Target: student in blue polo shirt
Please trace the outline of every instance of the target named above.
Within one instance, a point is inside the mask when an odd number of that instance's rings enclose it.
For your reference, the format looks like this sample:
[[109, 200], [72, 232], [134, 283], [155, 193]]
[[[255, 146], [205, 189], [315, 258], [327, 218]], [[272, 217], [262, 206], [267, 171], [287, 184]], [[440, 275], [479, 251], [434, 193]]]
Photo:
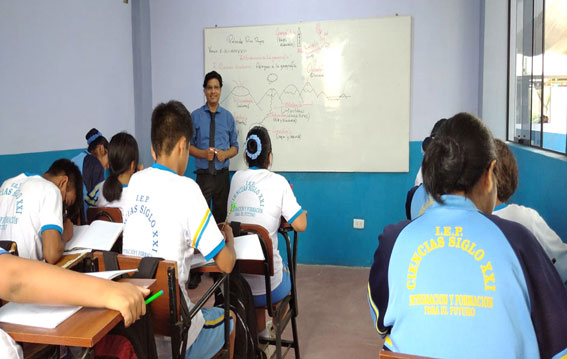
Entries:
[[496, 357], [550, 358], [567, 355], [567, 292], [557, 272], [538, 242], [526, 228], [516, 223], [491, 215], [496, 201], [497, 187], [495, 168], [497, 157], [493, 138], [482, 122], [470, 114], [460, 113], [448, 119], [426, 151], [422, 165], [425, 189], [436, 201], [425, 213], [412, 221], [406, 221], [386, 227], [380, 236], [369, 278], [368, 298], [375, 329], [384, 337], [386, 349], [398, 352], [431, 357], [457, 357], [461, 358]]

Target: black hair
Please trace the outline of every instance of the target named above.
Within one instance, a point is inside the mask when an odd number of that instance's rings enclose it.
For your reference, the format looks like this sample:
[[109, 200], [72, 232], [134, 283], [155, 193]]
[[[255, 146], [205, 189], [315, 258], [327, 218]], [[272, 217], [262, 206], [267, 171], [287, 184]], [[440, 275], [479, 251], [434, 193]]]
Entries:
[[444, 118], [441, 119], [435, 123], [431, 131], [430, 135], [425, 138], [422, 143], [422, 149], [424, 153], [427, 149], [427, 148], [431, 142], [435, 137], [437, 133], [440, 130], [441, 126], [448, 120]]
[[151, 140], [153, 149], [156, 155], [164, 154], [169, 155], [177, 142], [184, 136], [187, 141], [187, 146], [189, 146], [191, 138], [193, 134], [193, 125], [189, 111], [186, 108], [180, 101], [172, 100], [167, 103], [162, 103], [156, 106], [152, 113], [151, 124]]
[[422, 170], [425, 189], [430, 193], [437, 202], [443, 203], [440, 196], [458, 191], [470, 192], [482, 175], [489, 167], [491, 162], [496, 159], [496, 151], [492, 135], [483, 123], [473, 115], [466, 113], [459, 113], [445, 122], [427, 148], [422, 164]]
[[[97, 146], [102, 144], [106, 150], [107, 149], [109, 144], [107, 140], [96, 128], [92, 128], [85, 136], [88, 146], [88, 152], [93, 152], [96, 148]], [[96, 137], [91, 143], [89, 143], [89, 139]]]
[[213, 79], [217, 79], [219, 82], [220, 87], [222, 88], [223, 84], [221, 75], [215, 71], [208, 72], [205, 76], [203, 84], [203, 88], [206, 88], [209, 81], [209, 80]]
[[[67, 208], [67, 218], [75, 218], [82, 212], [83, 198], [83, 181], [81, 173], [78, 167], [69, 159], [59, 159], [54, 161], [47, 171], [44, 173], [53, 176], [64, 175], [68, 177], [68, 182], [67, 186], [71, 186], [74, 188], [76, 196], [75, 202]], [[65, 202], [63, 198], [63, 206], [65, 206]]]
[[497, 181], [497, 196], [500, 202], [507, 202], [514, 193], [518, 184], [518, 168], [516, 160], [512, 152], [506, 143], [498, 139], [495, 139], [495, 144], [498, 158], [496, 163]]
[[271, 140], [267, 129], [261, 126], [254, 126], [248, 133], [246, 137], [245, 148], [245, 157], [249, 167], [257, 167], [266, 169], [268, 166], [268, 161], [269, 155], [272, 151]]
[[103, 188], [103, 197], [109, 202], [121, 199], [122, 189], [122, 185], [118, 179], [118, 176], [130, 169], [132, 162], [134, 162], [134, 168], [137, 168], [139, 160], [138, 144], [133, 136], [125, 132], [120, 132], [112, 137], [110, 142], [108, 151], [109, 163], [109, 175], [105, 181]]

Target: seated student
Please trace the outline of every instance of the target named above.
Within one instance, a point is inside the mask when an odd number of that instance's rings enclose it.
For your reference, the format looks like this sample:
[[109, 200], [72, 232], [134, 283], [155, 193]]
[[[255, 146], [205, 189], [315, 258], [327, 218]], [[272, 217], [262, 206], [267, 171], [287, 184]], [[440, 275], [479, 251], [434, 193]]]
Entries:
[[[108, 141], [96, 128], [92, 128], [85, 136], [87, 140], [88, 148], [71, 159], [72, 162], [76, 164], [79, 169], [82, 176], [84, 185], [83, 189], [85, 204], [85, 212], [88, 205], [89, 195], [96, 185], [103, 181], [105, 177], [104, 175], [105, 171], [108, 167]], [[95, 204], [91, 199], [91, 205]]]
[[[193, 127], [190, 115], [184, 105], [177, 101], [171, 101], [166, 104], [159, 104], [152, 113], [151, 134], [152, 154], [156, 162], [152, 167], [136, 173], [131, 178], [125, 201], [125, 208], [123, 242], [123, 254], [138, 256], [155, 256], [178, 262], [180, 288], [189, 308], [193, 306], [189, 298], [186, 287], [194, 251], [199, 250], [207, 260], [213, 258], [220, 269], [227, 273], [232, 271], [235, 261], [232, 232], [229, 226], [225, 226], [224, 233], [219, 230], [199, 187], [192, 179], [184, 176], [189, 156], [189, 148]], [[209, 358], [216, 354], [224, 345], [224, 326], [221, 320], [224, 315], [224, 308], [204, 308], [193, 318], [188, 335], [188, 347], [186, 358]], [[234, 333], [230, 341], [234, 341]]]
[[97, 185], [88, 197], [96, 200], [95, 207], [116, 207], [120, 208], [124, 217], [124, 204], [125, 196], [131, 176], [136, 172], [138, 168], [139, 154], [137, 142], [133, 136], [124, 132], [120, 132], [112, 137], [108, 147], [109, 169], [109, 175], [105, 181]]
[[[271, 142], [268, 132], [264, 127], [256, 126], [247, 133], [244, 155], [250, 169], [237, 171], [232, 178], [229, 195], [228, 212], [235, 202], [236, 206], [229, 217], [230, 221], [237, 221], [243, 223], [260, 225], [267, 229], [271, 237], [273, 249], [274, 274], [271, 278], [272, 300], [273, 304], [280, 301], [291, 291], [291, 285], [288, 268], [283, 262], [278, 250], [278, 231], [282, 215], [296, 231], [305, 231], [307, 224], [307, 214], [297, 202], [289, 183], [284, 177], [268, 170], [272, 161], [272, 151]], [[266, 289], [264, 276], [256, 275], [242, 274], [250, 285], [256, 307], [266, 306]], [[257, 309], [258, 331], [265, 329], [265, 309]]]
[[77, 167], [69, 159], [60, 159], [55, 161], [44, 175], [34, 175], [25, 173], [6, 180], [0, 188], [0, 240], [12, 240], [17, 243], [19, 255], [25, 258], [40, 260], [44, 259], [50, 264], [56, 263], [62, 255], [64, 248], [64, 243], [73, 237], [73, 225], [68, 219], [64, 219], [65, 208], [73, 205], [77, 197], [82, 198], [82, 182], [81, 175]]
[[518, 168], [514, 155], [507, 145], [499, 139], [495, 139], [498, 160], [496, 166], [496, 171], [498, 182], [498, 193], [496, 205], [493, 214], [505, 219], [517, 222], [523, 225], [532, 232], [554, 264], [563, 282], [567, 282], [567, 244], [563, 242], [559, 236], [551, 229], [536, 210], [516, 204], [508, 204], [507, 202], [514, 193], [518, 184]]
[[[81, 306], [113, 309], [121, 312], [126, 327], [145, 314], [146, 308], [144, 298], [150, 290], [127, 283], [121, 283], [97, 278], [43, 263], [12, 256], [0, 248], [0, 269], [4, 278], [0, 282], [0, 298], [5, 301], [28, 303]], [[0, 330], [0, 358], [23, 358], [22, 349], [4, 331]]]
[[423, 162], [424, 185], [436, 202], [422, 215], [411, 222], [406, 221], [386, 227], [381, 235], [370, 272], [368, 287], [368, 299], [375, 328], [385, 339], [385, 347], [396, 352], [433, 357], [457, 357], [461, 358], [504, 357], [548, 358], [567, 354], [567, 292], [559, 276], [539, 244], [530, 232], [522, 225], [491, 215], [496, 200], [497, 184], [495, 169], [497, 157], [492, 136], [482, 122], [470, 114], [460, 113], [447, 120], [427, 150]]

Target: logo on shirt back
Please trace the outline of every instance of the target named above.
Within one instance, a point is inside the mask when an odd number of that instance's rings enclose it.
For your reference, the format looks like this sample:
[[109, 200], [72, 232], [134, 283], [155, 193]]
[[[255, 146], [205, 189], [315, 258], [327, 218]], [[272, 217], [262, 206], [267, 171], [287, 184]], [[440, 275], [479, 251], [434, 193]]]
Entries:
[[[159, 246], [159, 233], [157, 227], [157, 222], [151, 209], [148, 204], [150, 197], [146, 195], [141, 195], [136, 195], [135, 204], [129, 208], [125, 216], [124, 221], [125, 225], [130, 217], [130, 216], [138, 214], [144, 216], [146, 219], [150, 228], [152, 245], [151, 250], [154, 254], [158, 252]], [[123, 250], [125, 254], [140, 255], [141, 251], [137, 250], [133, 253], [128, 253], [127, 250]], [[151, 254], [143, 252], [144, 256], [151, 256]]]
[[[244, 186], [240, 187], [232, 196], [231, 203], [236, 203], [237, 205], [234, 209], [235, 216], [254, 217], [258, 214], [262, 214], [265, 202], [264, 197], [260, 190], [256, 187], [256, 183], [253, 181], [247, 181]], [[257, 199], [257, 206], [253, 206], [249, 197], [250, 196]], [[242, 194], [245, 200], [236, 199]], [[248, 206], [245, 204], [249, 204]], [[240, 204], [245, 203], [242, 205]]]
[[0, 197], [5, 196], [12, 196], [16, 200], [15, 207], [14, 216], [8, 216], [0, 217], [0, 230], [5, 231], [9, 224], [17, 224], [19, 215], [23, 214], [24, 204], [24, 199], [20, 197], [23, 195], [20, 189], [20, 183], [12, 183], [9, 187], [0, 189]]
[[[425, 260], [428, 254], [443, 248], [462, 251], [470, 255], [469, 259], [478, 262], [480, 273], [482, 273], [485, 292], [496, 292], [495, 278], [491, 262], [484, 260], [486, 251], [477, 247], [477, 243], [473, 242], [463, 237], [463, 227], [435, 226], [434, 237], [418, 246], [413, 254], [408, 267], [406, 287], [411, 291], [415, 290], [418, 279], [418, 272], [420, 264]], [[477, 308], [493, 309], [493, 297], [488, 295], [450, 294], [434, 293], [432, 294], [415, 294], [409, 295], [409, 306], [424, 306], [424, 315], [447, 315], [475, 317]]]

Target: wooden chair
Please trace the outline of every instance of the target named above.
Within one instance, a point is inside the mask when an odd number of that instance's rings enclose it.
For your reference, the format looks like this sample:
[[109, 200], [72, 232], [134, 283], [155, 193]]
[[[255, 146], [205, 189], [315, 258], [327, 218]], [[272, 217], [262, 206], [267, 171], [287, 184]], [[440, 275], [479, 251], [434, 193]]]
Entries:
[[429, 357], [418, 356], [416, 355], [406, 354], [394, 352], [383, 350], [381, 350], [379, 354], [379, 358], [382, 359], [428, 359]]
[[[295, 277], [296, 269], [297, 247], [297, 233], [294, 231], [293, 252], [291, 241], [289, 237], [289, 232], [293, 230], [291, 226], [281, 226], [279, 232], [286, 241], [287, 257], [288, 267], [290, 271], [291, 289], [290, 293], [278, 303], [273, 303], [271, 295], [272, 290], [270, 277], [273, 276], [274, 271], [273, 264], [273, 251], [272, 242], [268, 231], [263, 227], [259, 225], [240, 223], [240, 234], [257, 234], [259, 238], [265, 260], [263, 261], [243, 261], [239, 264], [241, 273], [258, 274], [265, 276], [266, 294], [266, 309], [269, 316], [273, 318], [276, 338], [259, 337], [260, 343], [275, 345], [276, 349], [275, 354], [278, 359], [285, 357], [290, 349], [294, 349], [296, 359], [300, 359], [298, 336], [296, 319], [298, 312], [297, 308], [296, 281]], [[286, 340], [282, 339], [282, 333], [291, 320], [293, 340]], [[286, 351], [282, 354], [282, 347], [286, 347]]]
[[[87, 224], [91, 224], [94, 220], [99, 220], [119, 223], [123, 223], [123, 219], [122, 214], [120, 208], [114, 207], [89, 207], [87, 210]], [[122, 253], [122, 245], [123, 243], [122, 238], [121, 234], [111, 249], [111, 252]]]
[[19, 255], [18, 253], [17, 244], [15, 241], [7, 240], [0, 240], [0, 248], [4, 249], [4, 250], [13, 255], [17, 256]]
[[[221, 284], [228, 284], [227, 276], [224, 276], [208, 290], [206, 294], [200, 299], [190, 311], [187, 308], [180, 290], [178, 279], [177, 261], [164, 260], [160, 261], [155, 275], [156, 283], [156, 291], [163, 290], [163, 295], [151, 303], [152, 317], [152, 325], [155, 334], [171, 337], [172, 355], [172, 359], [184, 359], [187, 346], [187, 335], [192, 319], [202, 307], [208, 299]], [[136, 269], [139, 265], [142, 257], [127, 256], [119, 254], [117, 257], [120, 269]], [[103, 253], [97, 251], [92, 254], [98, 262], [98, 270], [105, 271]], [[228, 353], [229, 347], [229, 340], [226, 341], [225, 349]], [[228, 321], [228, 307], [225, 307], [225, 313]]]

